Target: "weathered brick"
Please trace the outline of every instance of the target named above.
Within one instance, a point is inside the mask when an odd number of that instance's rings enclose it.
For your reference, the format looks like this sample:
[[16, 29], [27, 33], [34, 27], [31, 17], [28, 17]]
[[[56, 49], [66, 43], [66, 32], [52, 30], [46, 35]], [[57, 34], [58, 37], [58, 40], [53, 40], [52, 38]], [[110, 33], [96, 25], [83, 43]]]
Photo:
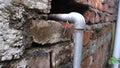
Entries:
[[86, 46], [90, 41], [91, 34], [91, 30], [86, 30], [84, 33], [83, 45]]
[[108, 46], [109, 48], [108, 44], [109, 46], [109, 41], [107, 41], [100, 47], [99, 52], [100, 50], [99, 60], [101, 68], [105, 66], [106, 63], [107, 65], [107, 61], [108, 57], [107, 59], [108, 55]]
[[86, 11], [84, 14], [84, 15], [86, 22], [90, 23], [94, 23], [95, 21], [95, 13], [91, 11]]
[[109, 22], [110, 21], [110, 17], [108, 16], [106, 16], [105, 21], [105, 22]]
[[93, 58], [94, 57], [90, 56], [87, 58], [83, 61], [82, 60], [81, 68], [90, 68], [92, 63]]
[[108, 12], [112, 14], [115, 14], [116, 13], [116, 9], [114, 8], [109, 8], [109, 11]]
[[94, 62], [93, 60], [92, 68], [97, 68], [95, 67], [100, 68], [104, 68], [106, 63], [107, 63], [108, 49], [108, 47], [109, 41], [105, 41], [107, 42], [103, 43], [101, 47], [97, 49], [93, 56]]
[[99, 47], [95, 52], [93, 56], [94, 60], [93, 58], [94, 62], [97, 62], [99, 58], [100, 52]]
[[112, 22], [116, 20], [116, 17], [113, 15], [107, 15], [105, 19], [106, 22]]
[[100, 20], [102, 23], [105, 22], [106, 15], [104, 14], [100, 14]]
[[91, 0], [88, 0], [88, 4], [89, 6], [93, 4], [92, 3]]
[[92, 7], [98, 9], [98, 8], [102, 8], [102, 0], [93, 0], [91, 1], [92, 3]]
[[100, 68], [97, 62], [93, 62], [92, 66], [90, 67], [93, 68]]
[[101, 29], [100, 33], [99, 33], [101, 37], [103, 35], [112, 29], [111, 26], [112, 25], [107, 25], [109, 26], [102, 28], [104, 29]]
[[104, 4], [103, 6], [102, 4], [102, 8], [99, 9], [103, 11], [109, 12], [109, 9], [108, 4]]
[[114, 13], [114, 9], [110, 7], [109, 6], [106, 2], [105, 4], [102, 4], [101, 7], [98, 7], [99, 10], [105, 12], [110, 13]]
[[100, 53], [99, 49], [97, 49], [93, 56], [93, 61], [92, 68], [100, 68], [99, 58], [100, 54]]
[[50, 56], [49, 52], [45, 52], [45, 51], [37, 49], [33, 49], [35, 50], [28, 50], [27, 53], [25, 53], [23, 60], [22, 58], [19, 60], [12, 62], [9, 63], [11, 64], [7, 65], [8, 67], [6, 68], [50, 68]]
[[107, 4], [108, 4], [110, 8], [112, 8], [116, 6], [115, 3], [116, 0], [111, 1], [113, 0], [107, 0]]
[[92, 34], [92, 38], [93, 40], [97, 39], [97, 35], [96, 31], [93, 31]]
[[96, 13], [95, 18], [95, 23], [99, 23], [101, 19], [99, 15], [99, 14]]

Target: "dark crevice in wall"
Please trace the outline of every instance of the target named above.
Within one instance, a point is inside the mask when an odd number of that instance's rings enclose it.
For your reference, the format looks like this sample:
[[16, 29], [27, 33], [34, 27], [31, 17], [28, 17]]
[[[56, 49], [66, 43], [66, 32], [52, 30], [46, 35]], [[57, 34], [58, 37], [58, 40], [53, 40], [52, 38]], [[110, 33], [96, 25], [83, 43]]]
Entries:
[[77, 12], [82, 14], [87, 10], [89, 10], [89, 6], [87, 5], [82, 4], [74, 2], [75, 1], [67, 0], [52, 0], [51, 4], [51, 8], [50, 12], [51, 14], [56, 13], [64, 13]]
[[52, 62], [53, 64], [52, 59], [52, 51], [48, 54], [50, 54], [50, 68], [53, 68]]
[[34, 42], [32, 42], [31, 47], [36, 48], [40, 47], [41, 48], [45, 48], [57, 45], [57, 44], [66, 43], [70, 43], [70, 40], [66, 41], [62, 41], [54, 43], [50, 44], [52, 43], [41, 44]]

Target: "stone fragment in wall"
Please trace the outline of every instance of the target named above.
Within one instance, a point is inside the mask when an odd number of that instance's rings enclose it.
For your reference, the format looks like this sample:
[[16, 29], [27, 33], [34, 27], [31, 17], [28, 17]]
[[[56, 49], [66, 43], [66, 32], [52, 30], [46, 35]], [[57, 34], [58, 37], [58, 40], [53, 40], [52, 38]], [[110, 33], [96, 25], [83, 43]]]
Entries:
[[34, 42], [41, 44], [46, 44], [51, 43], [49, 44], [56, 43], [62, 41], [64, 41], [71, 40], [71, 39], [73, 35], [73, 28], [66, 28], [66, 29], [62, 26], [63, 25], [59, 23], [61, 22], [52, 21], [38, 20], [32, 20], [28, 23], [30, 23], [28, 28], [26, 32], [28, 37], [30, 35], [32, 37]]
[[48, 13], [50, 12], [50, 7], [51, 9], [50, 4], [50, 0], [12, 0], [14, 4], [15, 3], [19, 3], [17, 4], [21, 3], [22, 4], [29, 9], [37, 9], [39, 12]]
[[10, 16], [9, 20], [10, 18], [10, 27], [17, 29], [21, 29], [19, 30], [23, 29], [23, 26], [26, 20], [25, 19], [23, 13], [25, 14], [25, 11], [23, 6], [20, 7], [12, 5], [13, 6], [9, 6], [6, 8], [8, 8], [10, 13], [9, 18]]
[[59, 43], [54, 46], [50, 48], [49, 47], [47, 48], [42, 49], [40, 48], [34, 48], [26, 51], [23, 58], [9, 63], [7, 66], [9, 66], [9, 68], [21, 68], [19, 67], [24, 68], [51, 68], [49, 67], [58, 68], [72, 68], [70, 64], [71, 64], [70, 62], [72, 61], [73, 53], [74, 44], [72, 43], [66, 42], [62, 42], [64, 43]]
[[24, 56], [24, 58], [16, 61], [14, 62], [9, 62], [11, 63], [6, 66], [9, 66], [9, 68], [50, 68], [50, 56], [49, 52], [45, 52], [44, 50], [35, 49], [33, 50], [28, 50]]
[[27, 68], [28, 63], [26, 59], [22, 59], [14, 62], [9, 63], [11, 64], [6, 65], [7, 68], [9, 65], [9, 68]]
[[20, 57], [23, 53], [23, 49], [24, 49], [22, 41], [23, 38], [21, 30], [17, 30], [13, 28], [10, 27], [10, 23], [9, 16], [10, 14], [8, 10], [7, 12], [6, 5], [7, 7], [10, 1], [6, 2], [8, 1], [1, 0], [0, 3], [1, 1], [0, 7], [1, 11], [0, 9], [0, 61], [3, 61], [15, 59], [21, 58]]
[[57, 46], [53, 49], [52, 53], [51, 57], [52, 55], [52, 67], [55, 68], [67, 68], [67, 63], [69, 66], [68, 68], [72, 68], [72, 65], [69, 65], [69, 62], [71, 62], [73, 57], [73, 52], [74, 44], [72, 43], [68, 44], [67, 42], [65, 43], [61, 43], [57, 45], [59, 46]]

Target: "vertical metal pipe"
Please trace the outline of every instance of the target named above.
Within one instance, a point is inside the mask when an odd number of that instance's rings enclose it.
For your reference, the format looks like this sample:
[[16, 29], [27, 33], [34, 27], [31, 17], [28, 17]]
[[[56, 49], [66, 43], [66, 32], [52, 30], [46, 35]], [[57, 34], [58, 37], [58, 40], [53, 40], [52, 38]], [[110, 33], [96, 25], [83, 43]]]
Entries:
[[[118, 58], [116, 59], [120, 59], [120, 0], [119, 2], [118, 9], [118, 13], [117, 24], [116, 29], [115, 40], [113, 53], [113, 57]], [[115, 63], [117, 64], [113, 64], [112, 68], [119, 68], [119, 64]]]
[[83, 37], [83, 30], [75, 30], [74, 39], [75, 46], [74, 49], [74, 53], [73, 64], [73, 68], [82, 68], [80, 67], [81, 61], [82, 51]]

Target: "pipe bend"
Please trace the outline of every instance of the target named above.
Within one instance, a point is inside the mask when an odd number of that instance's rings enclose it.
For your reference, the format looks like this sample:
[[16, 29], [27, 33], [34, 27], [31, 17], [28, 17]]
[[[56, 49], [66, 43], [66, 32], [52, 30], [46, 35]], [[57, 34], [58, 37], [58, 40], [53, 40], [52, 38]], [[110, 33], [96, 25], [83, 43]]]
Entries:
[[85, 18], [83, 17], [84, 16], [79, 13], [75, 12], [71, 12], [70, 14], [69, 12], [70, 19], [73, 23], [74, 21], [74, 28], [77, 29], [85, 29], [86, 25], [85, 27]]
[[77, 29], [85, 29], [85, 18], [80, 14], [76, 12], [72, 12], [68, 14], [53, 14], [49, 16], [52, 17], [65, 21], [69, 21], [74, 23], [74, 28]]

